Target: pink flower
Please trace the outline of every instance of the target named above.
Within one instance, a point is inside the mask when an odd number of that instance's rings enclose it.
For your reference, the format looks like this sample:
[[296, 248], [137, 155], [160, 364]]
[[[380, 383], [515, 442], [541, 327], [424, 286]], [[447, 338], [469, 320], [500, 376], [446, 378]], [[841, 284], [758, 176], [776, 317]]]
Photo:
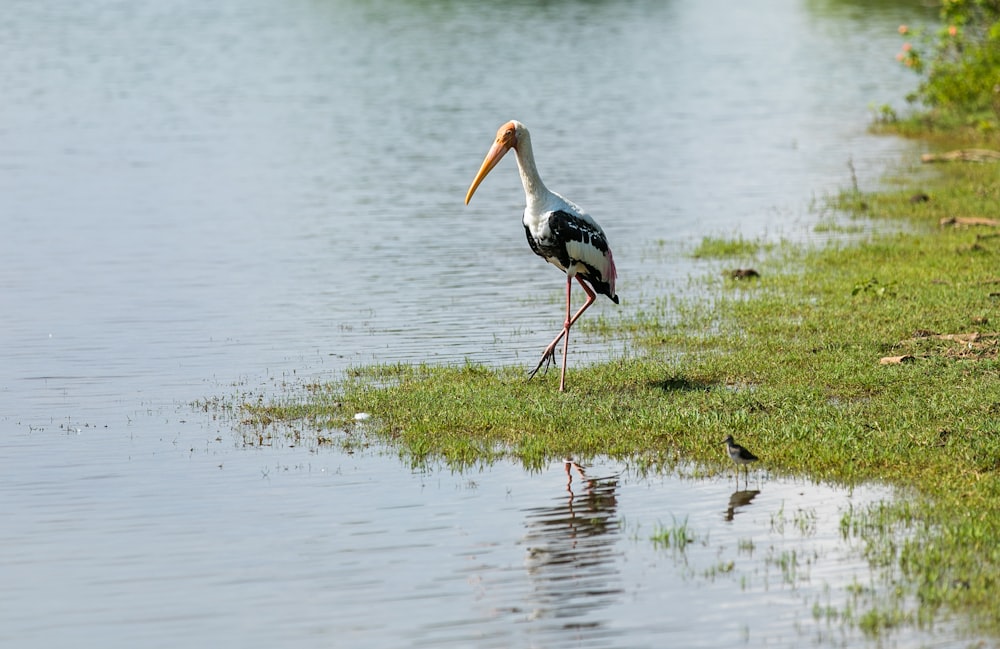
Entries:
[[952, 25], [950, 26], [949, 26], [947, 31], [950, 36], [956, 36], [958, 31], [956, 26]]
[[899, 26], [898, 30], [900, 34], [907, 34], [909, 30], [907, 26], [905, 24]]
[[902, 50], [905, 52], [909, 52], [912, 48], [912, 44], [908, 42], [902, 45]]
[[901, 52], [896, 54], [895, 59], [900, 62], [902, 62], [904, 58], [904, 54]]

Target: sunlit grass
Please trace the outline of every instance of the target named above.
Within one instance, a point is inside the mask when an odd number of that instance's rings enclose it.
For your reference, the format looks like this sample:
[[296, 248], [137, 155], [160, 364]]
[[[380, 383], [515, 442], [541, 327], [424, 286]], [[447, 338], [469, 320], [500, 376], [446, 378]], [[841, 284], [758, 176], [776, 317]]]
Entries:
[[773, 244], [747, 239], [741, 236], [734, 238], [725, 238], [706, 236], [702, 240], [697, 247], [692, 251], [691, 256], [695, 258], [752, 258], [762, 252], [766, 252], [772, 248]]

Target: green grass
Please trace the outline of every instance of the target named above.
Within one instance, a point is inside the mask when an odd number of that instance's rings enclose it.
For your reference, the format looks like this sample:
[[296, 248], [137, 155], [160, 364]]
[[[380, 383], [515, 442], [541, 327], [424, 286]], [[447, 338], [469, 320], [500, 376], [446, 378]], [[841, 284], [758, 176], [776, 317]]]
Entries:
[[687, 518], [679, 522], [674, 518], [670, 526], [666, 526], [662, 524], [657, 525], [650, 539], [656, 547], [664, 549], [671, 549], [682, 552], [685, 550], [688, 545], [695, 542], [695, 536], [690, 527]]
[[[927, 623], [944, 611], [961, 611], [975, 630], [1000, 636], [1000, 613], [995, 594], [1000, 584], [1000, 236], [998, 229], [941, 227], [940, 219], [955, 216], [1000, 217], [1000, 166], [954, 164], [940, 166], [932, 180], [875, 195], [850, 191], [831, 199], [832, 205], [876, 227], [859, 241], [813, 247], [708, 239], [699, 246], [695, 256], [754, 257], [760, 279], [739, 283], [715, 275], [704, 278], [705, 290], [688, 299], [652, 300], [631, 318], [602, 323], [602, 334], [632, 337], [638, 350], [636, 356], [569, 370], [567, 393], [559, 393], [557, 370], [528, 382], [523, 367], [384, 365], [356, 368], [341, 382], [315, 386], [276, 402], [249, 402], [241, 407], [253, 439], [263, 439], [275, 422], [293, 422], [293, 434], [348, 446], [376, 441], [391, 445], [412, 462], [441, 462], [458, 469], [513, 457], [532, 470], [565, 456], [624, 458], [640, 469], [656, 470], [691, 462], [706, 474], [731, 470], [721, 445], [728, 433], [763, 456], [770, 471], [847, 484], [878, 480], [909, 490], [915, 497], [848, 514], [841, 525], [845, 537], [856, 541], [899, 596], [855, 615], [867, 634], [903, 623]], [[658, 531], [666, 546], [676, 542], [678, 525]], [[911, 362], [883, 366], [881, 357], [911, 355]], [[354, 412], [372, 413], [360, 430], [352, 421]], [[804, 516], [791, 522], [807, 533], [810, 521]], [[929, 193], [930, 202], [910, 201], [916, 191]], [[978, 339], [942, 337], [977, 332]], [[895, 224], [880, 235], [878, 222]]]
[[733, 239], [714, 237], [704, 237], [698, 246], [692, 251], [691, 256], [695, 258], [755, 258], [760, 252], [770, 250], [773, 246], [739, 236]]

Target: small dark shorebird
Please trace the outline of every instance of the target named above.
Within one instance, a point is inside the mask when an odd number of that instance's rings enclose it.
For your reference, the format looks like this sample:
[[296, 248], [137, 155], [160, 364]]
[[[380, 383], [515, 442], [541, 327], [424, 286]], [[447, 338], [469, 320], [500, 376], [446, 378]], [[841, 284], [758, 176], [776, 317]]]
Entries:
[[[760, 459], [743, 446], [736, 444], [732, 435], [729, 435], [723, 442], [726, 443], [729, 456], [737, 465], [737, 480], [740, 465], [747, 465]], [[748, 467], [747, 470], [747, 480], [748, 478]]]

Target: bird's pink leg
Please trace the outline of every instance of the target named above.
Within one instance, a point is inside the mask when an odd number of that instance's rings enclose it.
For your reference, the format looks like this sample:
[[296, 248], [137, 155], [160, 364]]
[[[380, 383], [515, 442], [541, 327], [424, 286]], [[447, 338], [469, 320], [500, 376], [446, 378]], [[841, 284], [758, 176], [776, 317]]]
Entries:
[[565, 377], [567, 365], [568, 353], [569, 332], [572, 322], [570, 314], [571, 312], [571, 299], [572, 277], [567, 277], [566, 300], [566, 319], [564, 323], [563, 331], [565, 335], [559, 391], [561, 392], [565, 391]]
[[[570, 297], [571, 279], [567, 279], [567, 320], [564, 324], [563, 328], [553, 341], [547, 346], [537, 366], [529, 375], [529, 380], [534, 377], [537, 373], [544, 365], [546, 369], [554, 360], [555, 349], [561, 339], [568, 334], [569, 329], [579, 318], [583, 313], [596, 299], [596, 295], [590, 287], [578, 276], [576, 276], [578, 281], [588, 296], [585, 302], [571, 319], [568, 316], [570, 309]], [[565, 368], [561, 380], [561, 390], [564, 390]], [[564, 348], [564, 368], [566, 359], [566, 348]]]

